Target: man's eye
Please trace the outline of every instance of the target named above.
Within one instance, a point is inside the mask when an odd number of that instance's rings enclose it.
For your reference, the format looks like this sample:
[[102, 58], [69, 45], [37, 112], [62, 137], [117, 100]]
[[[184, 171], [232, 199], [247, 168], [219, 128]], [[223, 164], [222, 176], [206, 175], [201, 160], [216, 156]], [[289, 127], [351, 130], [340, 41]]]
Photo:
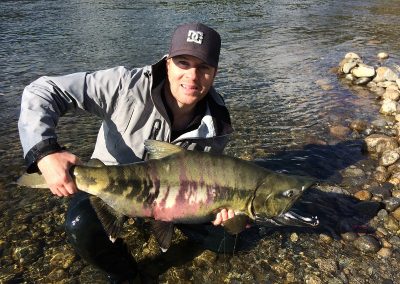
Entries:
[[189, 66], [189, 63], [187, 61], [181, 60], [177, 62], [179, 63], [178, 64], [182, 66], [186, 66], [184, 67]]

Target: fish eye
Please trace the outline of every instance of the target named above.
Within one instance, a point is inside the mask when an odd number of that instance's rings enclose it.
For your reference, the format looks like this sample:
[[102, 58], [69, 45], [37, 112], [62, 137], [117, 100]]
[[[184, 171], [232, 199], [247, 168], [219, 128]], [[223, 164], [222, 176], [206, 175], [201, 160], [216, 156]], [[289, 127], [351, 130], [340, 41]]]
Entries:
[[289, 197], [289, 198], [293, 196], [294, 194], [294, 190], [292, 189], [290, 189], [285, 191], [281, 194], [285, 197]]

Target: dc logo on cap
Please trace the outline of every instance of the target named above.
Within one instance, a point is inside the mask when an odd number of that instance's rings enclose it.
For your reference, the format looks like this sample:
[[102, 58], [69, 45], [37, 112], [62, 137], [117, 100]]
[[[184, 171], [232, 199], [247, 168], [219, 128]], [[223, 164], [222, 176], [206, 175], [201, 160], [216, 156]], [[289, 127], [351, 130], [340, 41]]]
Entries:
[[193, 42], [198, 44], [202, 44], [203, 38], [203, 32], [199, 31], [189, 30], [188, 33], [187, 42]]

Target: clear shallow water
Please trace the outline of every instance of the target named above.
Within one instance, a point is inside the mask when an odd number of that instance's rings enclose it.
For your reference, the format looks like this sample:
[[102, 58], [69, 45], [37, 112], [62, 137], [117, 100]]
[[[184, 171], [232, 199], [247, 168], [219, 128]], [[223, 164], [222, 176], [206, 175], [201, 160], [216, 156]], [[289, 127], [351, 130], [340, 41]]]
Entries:
[[[330, 69], [338, 64], [347, 52], [354, 51], [363, 56], [366, 62], [375, 65], [380, 63], [374, 58], [379, 51], [388, 51], [391, 57], [384, 65], [400, 64], [400, 45], [398, 28], [400, 24], [400, 2], [395, 0], [379, 1], [330, 1], [326, 0], [292, 1], [118, 1], [0, 1], [0, 159], [2, 166], [0, 173], [0, 189], [8, 191], [0, 200], [0, 216], [10, 216], [9, 204], [18, 205], [18, 198], [23, 199], [23, 193], [11, 192], [16, 188], [12, 183], [24, 168], [16, 125], [18, 117], [20, 98], [23, 88], [32, 81], [42, 75], [55, 75], [81, 71], [91, 71], [121, 65], [132, 67], [153, 63], [167, 53], [171, 32], [178, 24], [191, 21], [202, 21], [217, 29], [221, 34], [223, 41], [219, 72], [216, 82], [217, 89], [223, 94], [231, 111], [236, 132], [228, 149], [229, 154], [253, 158], [262, 158], [278, 151], [289, 151], [301, 148], [315, 138], [330, 141], [328, 126], [339, 122], [345, 124], [356, 118], [370, 120], [375, 118], [379, 107], [371, 96], [362, 96], [341, 85]], [[99, 124], [97, 120], [86, 116], [75, 117], [69, 116], [60, 121], [60, 141], [68, 145], [71, 150], [84, 158], [89, 158]], [[331, 154], [340, 147], [321, 151], [313, 149], [295, 153], [293, 160], [302, 161], [313, 153], [321, 156], [321, 161], [336, 169], [337, 158], [347, 160], [346, 154]], [[330, 86], [330, 90], [324, 90], [318, 83], [321, 79]], [[316, 167], [324, 165], [309, 162], [306, 167]], [[351, 159], [340, 164], [352, 163]], [[40, 208], [39, 193], [37, 200]]]

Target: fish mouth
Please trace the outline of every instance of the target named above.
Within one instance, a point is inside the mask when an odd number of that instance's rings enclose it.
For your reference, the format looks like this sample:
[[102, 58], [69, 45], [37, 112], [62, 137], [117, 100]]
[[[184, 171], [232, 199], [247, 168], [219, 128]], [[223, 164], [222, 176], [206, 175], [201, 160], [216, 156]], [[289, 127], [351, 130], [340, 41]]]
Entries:
[[292, 209], [288, 211], [277, 216], [271, 218], [267, 218], [262, 216], [258, 216], [256, 215], [255, 219], [255, 223], [264, 226], [279, 226], [310, 227], [315, 227], [319, 225], [319, 221], [318, 217], [306, 214], [296, 209]]

